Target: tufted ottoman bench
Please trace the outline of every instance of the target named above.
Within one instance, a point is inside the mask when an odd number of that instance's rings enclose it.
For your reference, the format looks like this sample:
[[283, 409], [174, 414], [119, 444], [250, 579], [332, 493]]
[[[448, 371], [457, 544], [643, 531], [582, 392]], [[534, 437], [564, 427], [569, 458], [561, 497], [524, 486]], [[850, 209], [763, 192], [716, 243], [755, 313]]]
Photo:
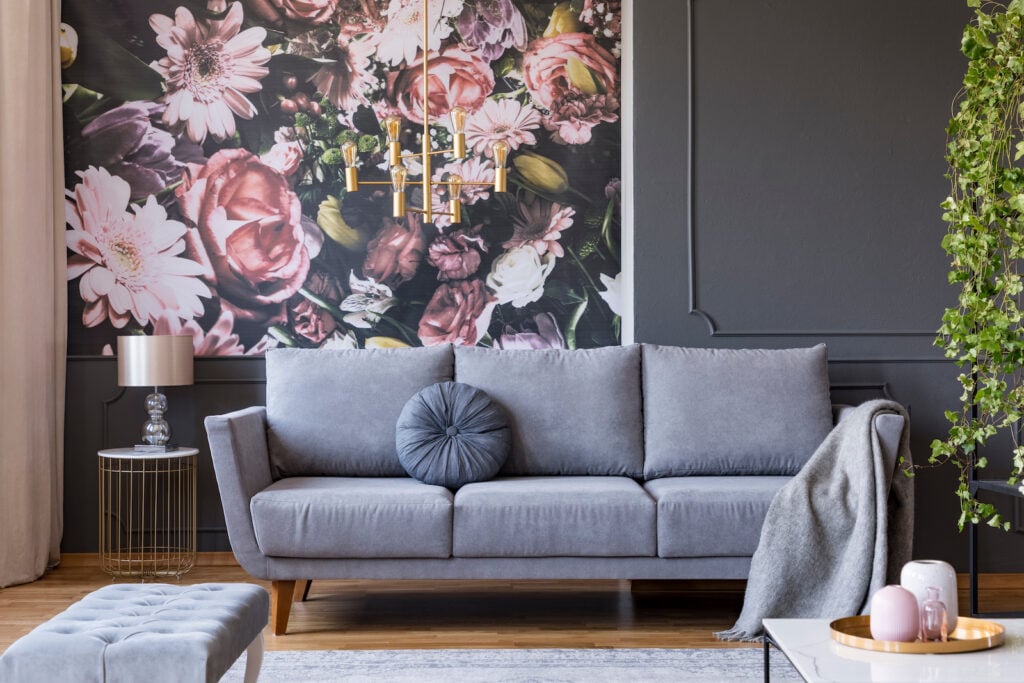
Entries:
[[248, 647], [245, 679], [247, 683], [257, 679], [263, 655], [262, 631], [268, 620], [269, 596], [264, 589], [256, 585], [210, 583], [187, 586], [160, 584], [117, 584], [98, 589], [14, 643], [0, 658], [0, 683], [94, 682], [99, 683], [185, 683], [218, 681]]

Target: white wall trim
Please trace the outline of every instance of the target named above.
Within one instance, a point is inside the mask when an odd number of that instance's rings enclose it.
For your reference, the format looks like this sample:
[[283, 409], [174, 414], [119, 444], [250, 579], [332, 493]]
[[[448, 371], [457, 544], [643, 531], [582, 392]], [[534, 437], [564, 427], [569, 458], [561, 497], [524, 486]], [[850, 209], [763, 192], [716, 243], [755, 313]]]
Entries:
[[635, 339], [634, 275], [635, 266], [634, 257], [634, 81], [634, 0], [623, 0], [622, 9], [621, 107], [621, 200], [620, 209], [621, 231], [622, 307], [621, 344], [633, 344]]

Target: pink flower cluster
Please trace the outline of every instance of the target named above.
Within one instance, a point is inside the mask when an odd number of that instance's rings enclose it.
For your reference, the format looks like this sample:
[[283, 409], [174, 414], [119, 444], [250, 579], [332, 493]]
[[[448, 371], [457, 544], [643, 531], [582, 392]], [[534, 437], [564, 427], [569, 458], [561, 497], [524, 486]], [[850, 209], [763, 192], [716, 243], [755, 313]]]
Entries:
[[[66, 101], [69, 183], [66, 200], [68, 279], [78, 285], [72, 308], [88, 343], [102, 349], [118, 333], [191, 334], [197, 355], [253, 355], [279, 344], [311, 348], [457, 344], [527, 349], [614, 343], [617, 272], [618, 153], [608, 145], [618, 133], [621, 0], [585, 0], [581, 3], [529, 3], [524, 0], [426, 0], [431, 20], [423, 37], [423, 0], [210, 0], [162, 4], [158, 14], [125, 13], [126, 33], [104, 37], [107, 54], [149, 62], [151, 81], [105, 92], [95, 85], [119, 77], [92, 60], [90, 78]], [[383, 116], [399, 116], [401, 151], [443, 150], [432, 159], [426, 190], [417, 177], [425, 164], [409, 156], [408, 214], [394, 219], [386, 183], [390, 176]], [[454, 146], [447, 114], [456, 107], [465, 108], [467, 154], [461, 159], [442, 151]], [[356, 141], [361, 190], [348, 193], [340, 146]], [[493, 144], [508, 143], [508, 193], [494, 192], [496, 157]], [[462, 177], [460, 222], [445, 214], [452, 199], [448, 179]], [[90, 9], [92, 0], [64, 0], [72, 17]], [[416, 209], [427, 199], [436, 214], [428, 224]], [[86, 60], [64, 75], [73, 79]]]
[[593, 127], [603, 122], [618, 121], [618, 81], [617, 62], [610, 52], [598, 44], [593, 35], [581, 33], [566, 33], [550, 38], [542, 38], [533, 42], [524, 56], [523, 67], [526, 86], [537, 102], [551, 112], [543, 123], [557, 142], [576, 145], [590, 142]]

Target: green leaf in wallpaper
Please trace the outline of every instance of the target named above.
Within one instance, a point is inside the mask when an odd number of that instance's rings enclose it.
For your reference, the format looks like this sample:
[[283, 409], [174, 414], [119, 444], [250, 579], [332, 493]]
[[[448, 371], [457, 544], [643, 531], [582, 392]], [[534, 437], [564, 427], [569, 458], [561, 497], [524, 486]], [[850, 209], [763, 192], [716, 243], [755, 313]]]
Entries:
[[[77, 59], [64, 73], [64, 82], [78, 84], [116, 99], [125, 101], [157, 99], [162, 93], [163, 79], [156, 71], [98, 30], [80, 26], [77, 30], [79, 39]], [[109, 74], [117, 74], [117, 78], [111, 78]]]

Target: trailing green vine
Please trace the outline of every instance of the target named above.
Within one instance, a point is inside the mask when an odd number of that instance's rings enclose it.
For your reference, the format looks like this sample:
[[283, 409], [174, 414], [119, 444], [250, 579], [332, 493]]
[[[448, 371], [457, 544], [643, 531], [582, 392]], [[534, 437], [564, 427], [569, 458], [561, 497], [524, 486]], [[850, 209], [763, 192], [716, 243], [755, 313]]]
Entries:
[[963, 369], [958, 379], [963, 388], [960, 410], [945, 413], [951, 425], [947, 438], [932, 442], [929, 462], [936, 465], [950, 463], [959, 470], [957, 491], [962, 511], [958, 525], [985, 523], [1008, 531], [1009, 525], [992, 504], [979, 501], [970, 490], [971, 467], [985, 468], [989, 463], [977, 450], [998, 433], [1008, 433], [1013, 445], [1010, 484], [1019, 486], [1024, 472], [1024, 449], [1020, 441], [1020, 422], [1024, 409], [1024, 322], [1021, 268], [1024, 257], [1024, 116], [1024, 0], [982, 2], [966, 0], [976, 13], [963, 35], [962, 52], [970, 61], [948, 130], [947, 158], [950, 168], [951, 194], [942, 204], [948, 229], [942, 245], [951, 260], [950, 283], [959, 288], [956, 306], [946, 310], [936, 343]]

